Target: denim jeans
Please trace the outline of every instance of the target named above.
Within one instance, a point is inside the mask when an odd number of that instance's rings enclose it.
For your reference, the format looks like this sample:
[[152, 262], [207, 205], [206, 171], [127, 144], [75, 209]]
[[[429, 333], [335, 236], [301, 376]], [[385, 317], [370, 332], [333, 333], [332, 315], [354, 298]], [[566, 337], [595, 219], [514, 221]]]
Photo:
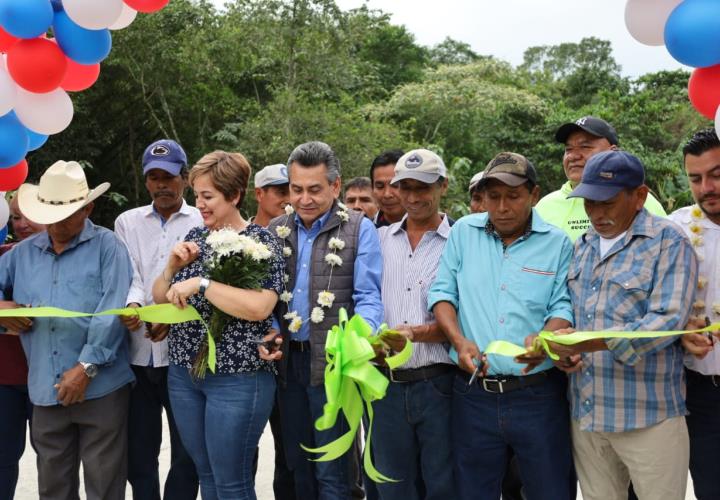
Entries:
[[182, 442], [195, 464], [200, 482], [200, 488], [203, 500], [256, 500], [252, 471], [253, 457], [261, 435], [270, 415], [275, 393], [275, 383], [274, 374], [264, 371], [214, 375], [208, 372], [202, 380], [193, 380], [187, 368], [171, 365], [168, 372], [168, 387], [172, 409]]
[[130, 394], [128, 438], [128, 480], [131, 485], [134, 500], [160, 500], [161, 492], [158, 469], [158, 461], [162, 440], [162, 413], [165, 409], [169, 428], [171, 450], [170, 468], [164, 487], [162, 498], [176, 500], [195, 500], [198, 492], [198, 478], [193, 461], [182, 445], [170, 406], [167, 384], [167, 367], [151, 367], [131, 366], [137, 381]]
[[568, 403], [566, 397], [567, 380], [564, 374], [555, 369], [547, 370], [547, 379], [539, 384], [500, 394], [486, 392], [477, 382], [469, 388], [464, 377], [455, 377], [452, 404], [452, 435], [454, 474], [460, 500], [473, 500], [480, 498], [491, 500], [500, 498], [502, 481], [508, 461], [509, 450], [513, 451], [516, 457], [524, 490], [528, 500], [568, 500], [571, 471], [571, 451]]
[[28, 397], [27, 386], [17, 385], [0, 385], [0, 499], [13, 499], [19, 472], [19, 461], [25, 449], [26, 439], [26, 425], [32, 417], [32, 405]]
[[687, 369], [687, 390], [686, 403], [689, 414], [686, 418], [690, 442], [690, 470], [695, 495], [698, 500], [715, 500], [720, 498], [720, 465], [717, 460], [720, 447], [720, 387], [714, 385], [711, 380]]
[[293, 471], [297, 498], [304, 500], [348, 500], [351, 495], [350, 465], [347, 453], [335, 460], [327, 462], [311, 462], [310, 458], [315, 458], [300, 448], [301, 444], [310, 447], [318, 447], [333, 441], [349, 430], [347, 423], [342, 415], [338, 415], [335, 426], [329, 430], [319, 431], [314, 428], [315, 420], [322, 415], [323, 405], [327, 402], [323, 385], [310, 386], [310, 352], [289, 351], [286, 386], [278, 389], [283, 436], [288, 467]]
[[[454, 373], [450, 372], [428, 380], [406, 383], [390, 382], [385, 398], [373, 403], [374, 415], [371, 442], [375, 465], [379, 472], [400, 482], [377, 483], [377, 487], [381, 500], [449, 500], [457, 497], [451, 465], [450, 416]], [[417, 476], [420, 472], [426, 490], [424, 496], [419, 493], [417, 487]]]

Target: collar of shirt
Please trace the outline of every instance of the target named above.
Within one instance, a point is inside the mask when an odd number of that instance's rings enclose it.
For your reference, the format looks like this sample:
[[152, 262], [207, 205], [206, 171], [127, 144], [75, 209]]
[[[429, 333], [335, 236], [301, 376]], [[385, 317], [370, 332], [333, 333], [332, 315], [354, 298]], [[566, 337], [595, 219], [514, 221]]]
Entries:
[[332, 212], [332, 208], [326, 212], [322, 215], [315, 221], [313, 223], [309, 229], [307, 228], [302, 220], [296, 212], [294, 217], [295, 224], [299, 231], [306, 233], [311, 233], [316, 232], [324, 226], [330, 217]]
[[[171, 215], [171, 219], [173, 215], [184, 216], [188, 216], [193, 214], [192, 209], [187, 203], [183, 198], [183, 200], [180, 208], [178, 211]], [[165, 220], [156, 209], [154, 203], [150, 203], [152, 204], [146, 206], [144, 212], [144, 216], [148, 217], [157, 215], [164, 222], [170, 219]]]
[[569, 180], [563, 184], [560, 189], [561, 193], [567, 196], [568, 195], [572, 192], [573, 188], [571, 183]]
[[[635, 236], [651, 238], [658, 236], [661, 230], [653, 226], [652, 219], [646, 209], [644, 208], [639, 211], [630, 227], [629, 227], [625, 236], [621, 241], [621, 246], [615, 251], [608, 252], [604, 258], [606, 258], [627, 246], [627, 245]], [[582, 242], [593, 247], [599, 252], [599, 248], [600, 236], [591, 225], [588, 229], [586, 233], [581, 236]]]
[[[78, 235], [64, 248], [63, 253], [68, 251], [82, 243], [90, 240], [96, 236], [97, 228], [89, 219], [85, 219], [84, 227], [80, 234]], [[32, 239], [32, 244], [47, 252], [55, 253], [49, 236], [46, 230], [41, 233], [38, 233], [37, 237]]]
[[[441, 214], [443, 218], [442, 219], [441, 223], [435, 231], [438, 235], [446, 239], [448, 238], [451, 227], [449, 223], [449, 217], [445, 214]], [[398, 224], [392, 224], [388, 227], [391, 234], [396, 234], [401, 231], [407, 232], [407, 215], [406, 213]]]

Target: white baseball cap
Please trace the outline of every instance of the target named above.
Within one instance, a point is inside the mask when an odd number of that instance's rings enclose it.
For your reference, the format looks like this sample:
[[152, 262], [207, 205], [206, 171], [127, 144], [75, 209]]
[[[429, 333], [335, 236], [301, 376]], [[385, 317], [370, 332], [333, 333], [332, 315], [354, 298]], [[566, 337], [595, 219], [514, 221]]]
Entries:
[[260, 188], [272, 185], [281, 185], [289, 183], [287, 168], [285, 164], [275, 164], [273, 165], [267, 166], [256, 173], [254, 180], [254, 186]]
[[401, 180], [406, 179], [413, 179], [428, 184], [435, 183], [440, 177], [447, 178], [447, 170], [443, 161], [438, 155], [433, 152], [426, 149], [416, 149], [408, 152], [401, 157], [396, 164], [394, 170], [394, 176], [390, 184], [395, 184]]

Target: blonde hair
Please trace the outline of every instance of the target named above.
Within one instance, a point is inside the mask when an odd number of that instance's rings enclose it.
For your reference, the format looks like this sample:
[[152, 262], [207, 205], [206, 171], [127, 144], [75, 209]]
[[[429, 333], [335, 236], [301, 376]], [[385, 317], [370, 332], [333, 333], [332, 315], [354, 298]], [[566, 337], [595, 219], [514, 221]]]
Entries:
[[239, 208], [243, 201], [248, 187], [249, 178], [251, 174], [251, 166], [242, 153], [233, 153], [217, 150], [203, 156], [191, 169], [189, 173], [189, 182], [192, 187], [194, 180], [203, 175], [208, 175], [213, 186], [222, 193], [225, 199], [229, 201], [236, 196], [241, 196], [236, 204]]

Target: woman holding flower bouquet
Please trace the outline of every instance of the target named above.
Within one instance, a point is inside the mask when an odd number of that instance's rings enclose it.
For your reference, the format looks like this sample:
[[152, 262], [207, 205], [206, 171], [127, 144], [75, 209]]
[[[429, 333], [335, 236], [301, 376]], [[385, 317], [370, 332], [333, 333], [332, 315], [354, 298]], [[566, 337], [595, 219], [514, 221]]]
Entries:
[[270, 316], [283, 289], [283, 260], [280, 246], [267, 230], [244, 220], [238, 209], [247, 190], [251, 167], [242, 154], [217, 151], [204, 156], [190, 171], [189, 180], [205, 225], [190, 231], [183, 242], [176, 245], [161, 276], [154, 283], [153, 293], [156, 303], [172, 303], [179, 307], [194, 306], [205, 320], [172, 325], [170, 330], [168, 383], [171, 403], [182, 441], [196, 465], [203, 499], [256, 499], [251, 470], [255, 450], [272, 408], [275, 391], [274, 367], [272, 362], [260, 359], [257, 344], [271, 328]]

